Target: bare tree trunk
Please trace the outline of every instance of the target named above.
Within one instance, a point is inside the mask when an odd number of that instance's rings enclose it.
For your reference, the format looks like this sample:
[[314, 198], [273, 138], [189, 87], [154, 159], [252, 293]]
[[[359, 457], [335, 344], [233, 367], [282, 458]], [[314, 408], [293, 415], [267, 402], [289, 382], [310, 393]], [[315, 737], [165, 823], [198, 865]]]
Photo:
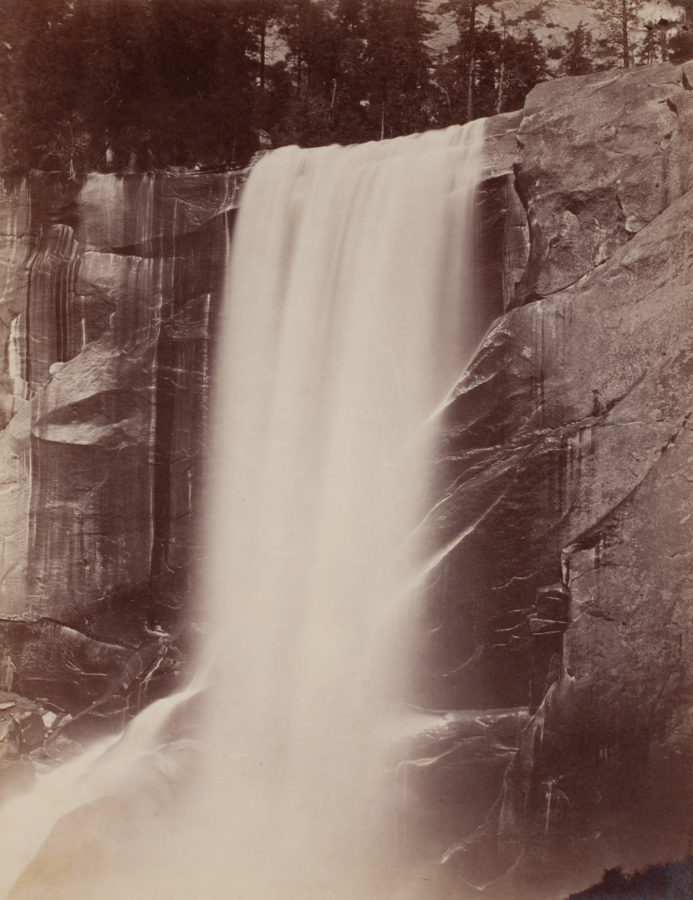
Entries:
[[476, 0], [469, 0], [469, 14], [468, 29], [469, 51], [469, 63], [467, 81], [467, 121], [471, 121], [474, 116], [474, 74], [476, 59], [476, 21], [475, 17], [476, 9]]
[[499, 114], [502, 110], [504, 98], [506, 70], [505, 61], [505, 53], [507, 41], [507, 29], [505, 15], [502, 16], [503, 31], [500, 50], [500, 56], [501, 60], [498, 81], [498, 85], [496, 103], [496, 113]]
[[624, 68], [630, 68], [630, 51], [628, 27], [628, 0], [620, 0], [621, 24], [621, 33], [623, 60]]
[[474, 111], [474, 78], [475, 58], [474, 53], [471, 53], [468, 72], [467, 95], [467, 121], [471, 121], [473, 119]]
[[505, 76], [505, 63], [503, 59], [501, 62], [499, 75], [496, 105], [496, 113], [499, 114], [502, 110], [502, 106], [504, 98]]

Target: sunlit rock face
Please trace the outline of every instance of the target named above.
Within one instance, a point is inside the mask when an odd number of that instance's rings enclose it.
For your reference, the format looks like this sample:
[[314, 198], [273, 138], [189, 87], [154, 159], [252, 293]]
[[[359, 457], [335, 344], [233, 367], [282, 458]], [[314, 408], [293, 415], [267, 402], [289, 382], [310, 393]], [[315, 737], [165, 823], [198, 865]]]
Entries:
[[428, 640], [422, 644], [417, 703], [434, 708], [528, 707], [532, 719], [520, 736], [519, 749], [498, 787], [496, 802], [446, 850], [451, 882], [494, 883], [492, 897], [555, 897], [596, 880], [608, 866], [635, 867], [685, 856], [690, 822], [691, 710], [691, 412], [693, 408], [693, 338], [690, 327], [693, 250], [693, 71], [690, 64], [599, 74], [542, 85], [529, 96], [519, 129], [514, 184], [527, 212], [529, 260], [509, 305], [515, 307], [496, 322], [459, 384], [447, 412], [439, 462], [440, 503], [435, 512], [440, 556], [431, 574]]
[[[0, 199], [0, 339], [3, 345], [0, 378], [0, 451], [2, 503], [0, 510], [0, 616], [36, 620], [48, 616], [88, 633], [92, 638], [136, 648], [153, 639], [142, 627], [168, 626], [167, 611], [181, 605], [194, 541], [193, 523], [198, 500], [208, 389], [212, 326], [222, 282], [228, 234], [228, 211], [235, 206], [240, 179], [234, 174], [159, 174], [137, 176], [91, 175], [82, 182], [65, 184], [56, 176], [35, 174], [25, 181], [5, 181]], [[15, 626], [5, 635], [16, 660], [24, 657]], [[20, 665], [19, 686], [26, 688], [34, 676]]]

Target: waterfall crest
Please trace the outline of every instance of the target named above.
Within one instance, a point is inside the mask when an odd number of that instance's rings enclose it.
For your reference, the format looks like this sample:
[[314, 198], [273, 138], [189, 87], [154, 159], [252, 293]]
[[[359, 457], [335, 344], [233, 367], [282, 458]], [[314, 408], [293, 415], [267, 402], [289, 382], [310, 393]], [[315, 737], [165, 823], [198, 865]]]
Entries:
[[[150, 834], [129, 851], [128, 876], [146, 880], [146, 897], [274, 900], [418, 897], [407, 885], [407, 861], [398, 858], [397, 785], [382, 761], [382, 746], [399, 726], [408, 650], [415, 633], [417, 599], [409, 589], [424, 551], [420, 544], [437, 410], [474, 349], [475, 286], [472, 247], [474, 192], [479, 176], [483, 123], [361, 146], [278, 150], [258, 162], [245, 188], [229, 263], [215, 391], [208, 505], [200, 586], [215, 646], [194, 687], [143, 712], [114, 747], [102, 751], [116, 775], [94, 778], [102, 763], [90, 756], [79, 775], [63, 779], [80, 805], [119, 789], [133, 777], [127, 767], [170, 746], [171, 719], [211, 682], [201, 727], [185, 745], [199, 758], [180, 810], [163, 816], [164, 838]], [[123, 866], [98, 897], [138, 896], [120, 890]], [[71, 808], [66, 799], [54, 816], [53, 821]], [[11, 897], [44, 896], [20, 890]]]

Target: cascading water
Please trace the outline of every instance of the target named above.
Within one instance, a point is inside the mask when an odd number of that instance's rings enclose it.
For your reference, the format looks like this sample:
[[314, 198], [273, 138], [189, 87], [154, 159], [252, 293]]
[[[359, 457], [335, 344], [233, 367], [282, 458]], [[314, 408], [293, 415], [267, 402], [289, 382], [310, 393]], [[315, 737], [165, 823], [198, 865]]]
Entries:
[[[407, 861], [398, 857], [397, 785], [382, 765], [382, 746], [402, 724], [407, 648], [415, 638], [417, 569], [422, 563], [424, 505], [435, 433], [435, 415], [479, 338], [468, 326], [475, 304], [471, 231], [483, 125], [472, 125], [355, 147], [276, 151], [259, 162], [245, 188], [230, 261], [213, 415], [213, 444], [201, 590], [210, 603], [214, 647], [189, 691], [146, 709], [99, 762], [93, 753], [48, 777], [30, 796], [11, 803], [12, 826], [40, 842], [58, 816], [109, 793], [118, 796], [142, 764], [167, 755], [173, 718], [210, 683], [202, 726], [192, 747], [200, 762], [177, 812], [153, 812], [141, 838], [129, 836], [97, 888], [46, 891], [49, 897], [146, 897], [265, 900], [409, 897]], [[4, 878], [6, 892], [33, 854], [33, 850]], [[11, 897], [45, 896], [22, 889], [32, 878], [30, 868]], [[41, 825], [21, 820], [28, 809]]]

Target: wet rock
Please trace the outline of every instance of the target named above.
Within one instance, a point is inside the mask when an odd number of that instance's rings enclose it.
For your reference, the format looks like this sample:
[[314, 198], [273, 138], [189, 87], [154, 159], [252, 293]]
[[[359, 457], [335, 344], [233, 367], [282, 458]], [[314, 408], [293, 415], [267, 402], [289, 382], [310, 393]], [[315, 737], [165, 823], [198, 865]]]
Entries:
[[61, 764], [79, 756], [84, 752], [84, 748], [79, 742], [72, 740], [63, 734], [60, 734], [47, 740], [46, 745], [29, 757], [38, 766], [42, 765], [52, 768], [59, 763]]
[[213, 321], [222, 284], [228, 233], [227, 212], [235, 206], [243, 174], [158, 174], [137, 176], [93, 175], [81, 183], [64, 184], [57, 176], [35, 174], [28, 180], [4, 183], [0, 198], [0, 393], [0, 503], [0, 613], [12, 616], [52, 616], [82, 625], [92, 605], [115, 593], [189, 566], [199, 488]]
[[15, 687], [28, 697], [45, 697], [58, 707], [83, 706], [103, 693], [110, 679], [120, 676], [133, 650], [118, 644], [95, 640], [75, 629], [54, 620], [42, 619], [35, 622], [5, 621], [0, 624], [0, 630], [16, 670]]
[[[432, 571], [431, 622], [444, 625], [430, 643], [431, 672], [437, 669], [452, 691], [459, 658], [471, 658], [477, 645], [489, 643], [489, 622], [505, 610], [530, 608], [537, 588], [562, 578], [561, 550], [626, 498], [662, 456], [663, 449], [678, 434], [693, 404], [691, 389], [691, 334], [680, 325], [685, 321], [690, 288], [693, 223], [691, 195], [684, 196], [635, 237], [606, 264], [569, 290], [513, 311], [496, 326], [463, 379], [448, 410], [439, 471], [443, 501], [436, 511], [437, 545], [449, 548]], [[428, 706], [479, 705], [480, 697], [449, 695], [425, 698]], [[598, 389], [605, 412], [593, 415], [593, 391]], [[515, 685], [499, 671], [498, 689], [515, 690]], [[498, 696], [499, 705], [515, 705], [516, 697]], [[492, 680], [487, 670], [479, 681], [489, 691]], [[519, 645], [515, 651], [520, 659], [525, 653]]]
[[50, 708], [24, 707], [11, 713], [22, 729], [23, 749], [30, 750], [40, 745], [47, 733], [54, 740], [56, 735], [64, 733], [72, 739], [85, 740], [100, 729], [118, 728], [150, 702], [172, 691], [184, 670], [174, 636], [162, 632], [149, 636], [147, 641], [136, 647], [101, 640], [54, 620], [42, 619], [35, 622], [0, 621], [0, 633], [16, 673], [14, 680], [15, 689]]
[[527, 267], [506, 315], [498, 320], [460, 382], [446, 411], [440, 451], [427, 625], [421, 640], [420, 677], [414, 703], [433, 708], [527, 707], [530, 718], [498, 785], [500, 798], [470, 834], [464, 827], [446, 862], [452, 885], [474, 884], [488, 895], [552, 899], [599, 879], [605, 868], [620, 865], [631, 869], [685, 855], [692, 803], [688, 785], [693, 749], [691, 726], [691, 577], [690, 417], [693, 410], [693, 341], [689, 312], [693, 267], [693, 212], [690, 87], [681, 66], [664, 65], [628, 72], [603, 73], [541, 85], [530, 96], [518, 134], [521, 149], [514, 182], [528, 214], [530, 249]]
[[519, 157], [518, 138], [518, 132], [523, 120], [523, 111], [516, 111], [495, 116], [487, 120], [485, 128], [484, 159], [485, 173], [487, 178], [496, 178], [511, 175]]
[[528, 710], [521, 708], [508, 710], [469, 710], [438, 713], [419, 711], [412, 714], [412, 720], [406, 734], [390, 746], [388, 755], [395, 784], [390, 790], [399, 798], [398, 816], [403, 823], [399, 839], [402, 855], [441, 860], [461, 838], [474, 832], [484, 820], [488, 812], [499, 800], [503, 776], [518, 750], [522, 731], [529, 719]]
[[517, 288], [523, 276], [529, 256], [529, 229], [526, 212], [517, 191], [514, 177], [511, 173], [483, 180], [479, 190], [476, 215], [477, 221], [477, 245], [478, 285], [480, 312], [485, 313], [484, 322], [487, 325], [517, 302]]
[[[42, 718], [45, 713], [43, 708], [27, 698], [12, 692], [0, 690], [0, 763], [4, 767], [0, 773], [0, 782], [4, 780], [9, 782], [10, 773], [18, 770], [14, 767], [7, 765], [11, 762], [23, 758], [42, 745], [45, 739], [46, 729]], [[0, 794], [4, 791], [0, 784]]]

